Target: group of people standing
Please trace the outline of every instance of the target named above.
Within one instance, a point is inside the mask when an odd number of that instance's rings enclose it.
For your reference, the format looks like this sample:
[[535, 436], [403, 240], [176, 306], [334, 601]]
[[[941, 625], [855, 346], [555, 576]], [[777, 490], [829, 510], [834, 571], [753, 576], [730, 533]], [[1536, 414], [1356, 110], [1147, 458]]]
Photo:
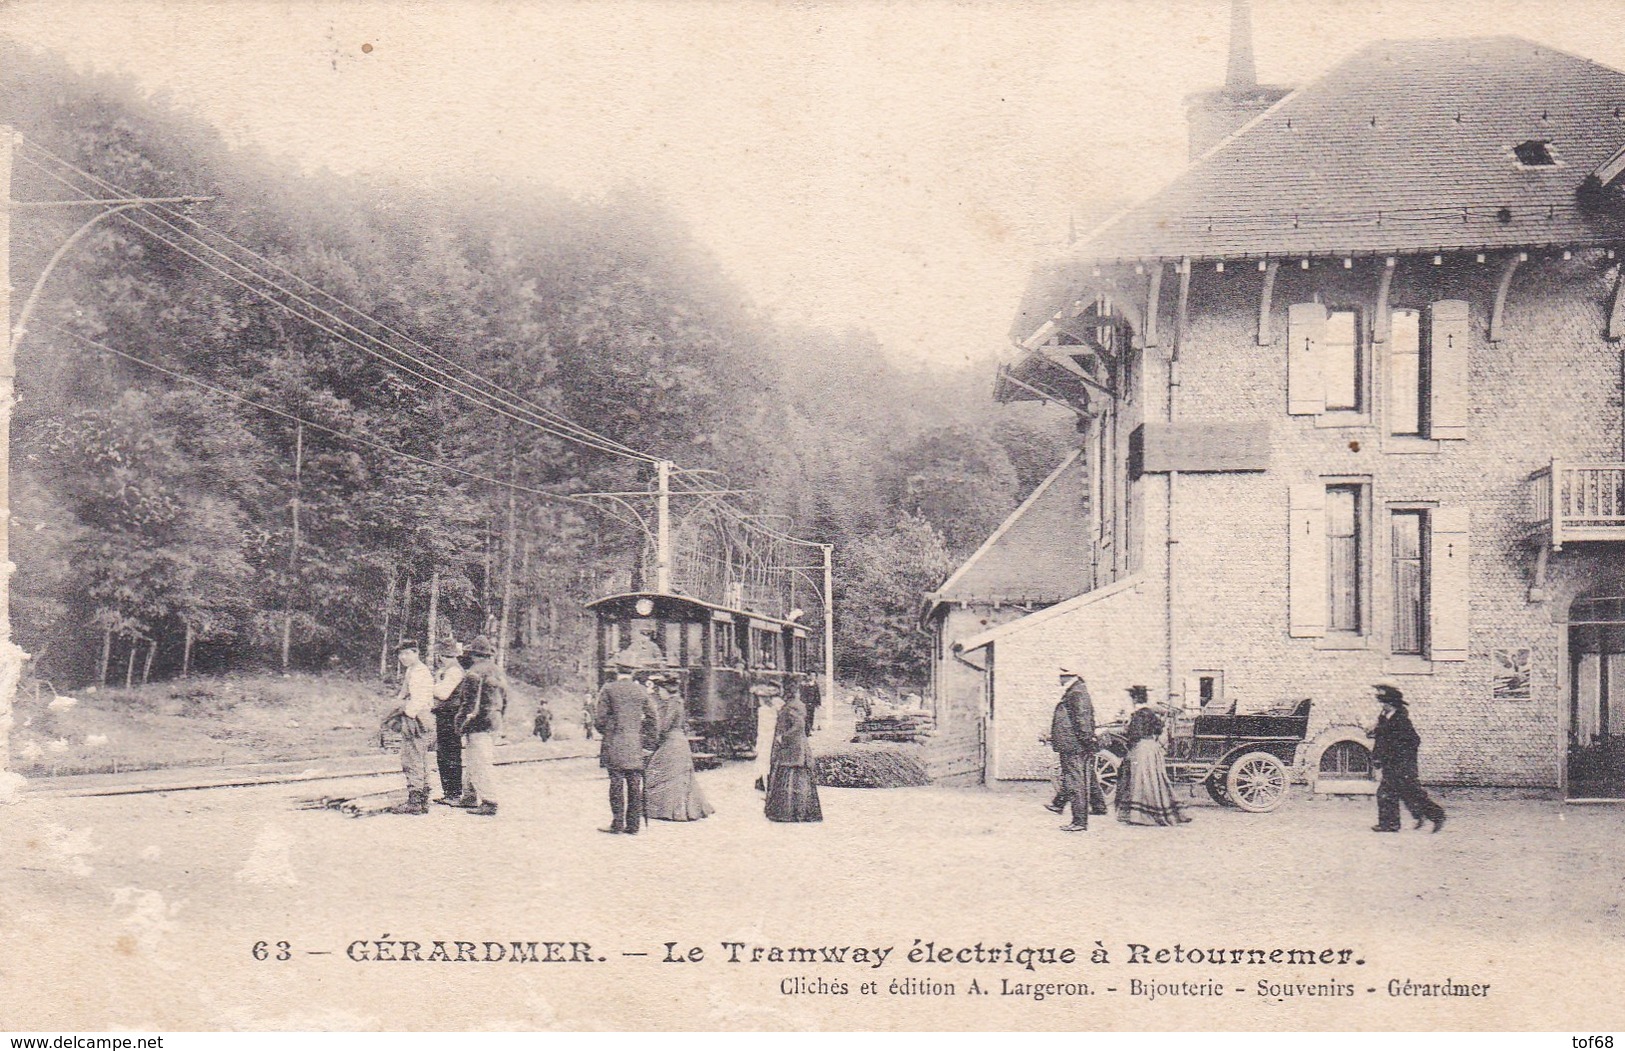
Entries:
[[[1094, 707], [1088, 687], [1081, 676], [1063, 666], [1057, 676], [1064, 692], [1054, 711], [1047, 741], [1060, 757], [1060, 778], [1056, 793], [1046, 807], [1054, 813], [1064, 813], [1070, 803], [1072, 820], [1060, 829], [1069, 832], [1087, 831], [1089, 816], [1105, 816], [1108, 811], [1096, 764], [1098, 748]], [[1172, 784], [1166, 772], [1161, 738], [1164, 722], [1150, 707], [1148, 688], [1136, 685], [1127, 690], [1135, 706], [1126, 730], [1130, 749], [1119, 765], [1114, 803], [1118, 821], [1126, 824], [1170, 826], [1190, 821], [1173, 796]]]
[[[715, 812], [698, 785], [686, 725], [686, 715], [680, 680], [675, 673], [656, 671], [643, 684], [633, 677], [638, 661], [617, 657], [614, 677], [601, 688], [592, 722], [602, 738], [599, 762], [608, 770], [611, 824], [599, 830], [609, 834], [636, 835], [645, 823], [655, 820], [682, 822], [702, 819]], [[794, 696], [777, 711], [767, 781], [757, 783], [766, 795], [765, 812], [769, 820], [799, 822], [822, 820], [815, 782], [806, 705]]]
[[[432, 801], [484, 817], [497, 815], [494, 750], [507, 710], [510, 687], [487, 638], [480, 635], [465, 649], [452, 640], [440, 645], [436, 671], [423, 662], [417, 643], [403, 640], [396, 653], [404, 675], [396, 698], [400, 703], [383, 720], [384, 729], [398, 733], [408, 798], [388, 813], [427, 815], [430, 801], [429, 751], [435, 752], [442, 795]], [[600, 764], [608, 770], [612, 821], [601, 832], [636, 835], [648, 821], [696, 821], [716, 812], [697, 783], [680, 680], [674, 672], [656, 671], [640, 682], [632, 676], [641, 663], [627, 653], [616, 659], [616, 673], [587, 708], [587, 739], [595, 729], [601, 739]], [[758, 783], [766, 798], [764, 809], [769, 821], [812, 822], [823, 820], [816, 787], [807, 705], [796, 696], [776, 708], [771, 736], [761, 751], [770, 756], [766, 778]], [[539, 714], [535, 734], [550, 737], [551, 720]]]
[[[1444, 809], [1420, 785], [1418, 767], [1420, 737], [1410, 720], [1402, 690], [1382, 682], [1373, 687], [1382, 711], [1369, 735], [1373, 739], [1372, 760], [1381, 775], [1377, 793], [1378, 821], [1372, 831], [1384, 833], [1400, 832], [1401, 805], [1411, 813], [1416, 830], [1431, 822], [1433, 832], [1439, 832], [1446, 820]], [[1046, 808], [1059, 815], [1071, 806], [1071, 821], [1060, 829], [1069, 832], [1087, 831], [1089, 817], [1107, 814], [1107, 802], [1098, 778], [1097, 755], [1099, 748], [1092, 698], [1082, 676], [1062, 666], [1058, 678], [1063, 694], [1054, 711], [1047, 741], [1058, 755], [1060, 767], [1058, 788]], [[1129, 749], [1118, 765], [1115, 804], [1117, 820], [1130, 825], [1171, 826], [1190, 821], [1175, 798], [1161, 739], [1166, 723], [1151, 705], [1148, 687], [1137, 685], [1127, 688], [1134, 707], [1124, 732]]]
[[681, 821], [701, 820], [714, 812], [695, 779], [692, 753], [686, 732], [685, 715], [676, 677], [664, 672], [652, 676], [647, 686], [633, 679], [631, 663], [617, 663], [616, 676], [601, 688], [593, 721], [602, 738], [599, 761], [608, 771], [612, 823], [600, 831], [612, 834], [636, 835], [644, 822], [652, 820]]
[[423, 662], [416, 642], [402, 641], [396, 653], [404, 674], [397, 699], [402, 703], [385, 718], [384, 726], [401, 734], [402, 767], [408, 787], [407, 801], [391, 809], [392, 814], [427, 815], [430, 789], [427, 755], [433, 742], [442, 794], [435, 802], [482, 816], [497, 815], [494, 757], [495, 739], [502, 731], [509, 690], [506, 677], [493, 660], [494, 652], [487, 638], [480, 635], [465, 650], [452, 640], [442, 644], [434, 672]]

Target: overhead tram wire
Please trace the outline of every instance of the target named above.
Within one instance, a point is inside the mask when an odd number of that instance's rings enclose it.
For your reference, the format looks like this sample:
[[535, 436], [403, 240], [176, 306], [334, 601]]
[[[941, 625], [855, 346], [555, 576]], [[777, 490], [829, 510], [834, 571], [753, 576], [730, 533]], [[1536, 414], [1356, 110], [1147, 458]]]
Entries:
[[[608, 454], [654, 463], [657, 458], [568, 422], [556, 423], [538, 408], [531, 408], [515, 396], [475, 373], [471, 373], [496, 390], [485, 390], [419, 358], [336, 315], [159, 216], [151, 217], [184, 238], [312, 311], [325, 317], [398, 356], [459, 386], [454, 388], [360, 343], [237, 276], [226, 271], [162, 233], [136, 221], [130, 213], [121, 213], [120, 217], [143, 232], [278, 307], [392, 367], [537, 430]], [[28, 157], [20, 156], [21, 160], [78, 194], [85, 190]], [[123, 192], [116, 186], [57, 160], [113, 192]], [[345, 307], [380, 327], [385, 327], [354, 307]]]
[[106, 353], [111, 354], [167, 376], [261, 411], [336, 437], [427, 466], [446, 470], [465, 477], [529, 495], [594, 508], [578, 498], [504, 480], [414, 454], [359, 435], [343, 431], [262, 403], [78, 333], [51, 322], [41, 322], [44, 327]]
[[[773, 529], [754, 520], [754, 516], [724, 503], [718, 503], [718, 510], [745, 528], [756, 531], [768, 537], [787, 543], [808, 547], [820, 548], [825, 546], [822, 542], [806, 540]], [[678, 471], [678, 478], [686, 472]]]
[[477, 391], [472, 393], [452, 387], [358, 343], [341, 332], [277, 300], [261, 289], [225, 271], [173, 240], [133, 219], [126, 213], [121, 216], [137, 229], [215, 272], [279, 308], [395, 369], [479, 406], [496, 412], [533, 429], [614, 455], [627, 455], [611, 448], [603, 447], [508, 411], [504, 406], [487, 400]]
[[[256, 296], [395, 369], [536, 430], [613, 455], [630, 455], [619, 450], [561, 430], [551, 425], [508, 411], [512, 403], [503, 404], [490, 400], [489, 392], [480, 390], [366, 333], [355, 326], [308, 302], [243, 264], [226, 258], [249, 275], [306, 305], [396, 354], [467, 389], [450, 386], [429, 375], [355, 341], [336, 329], [274, 297], [266, 291], [221, 268], [160, 232], [138, 222], [128, 212], [119, 216], [142, 232], [247, 290]], [[207, 248], [206, 244], [181, 231], [180, 235]], [[47, 175], [68, 186], [73, 185], [46, 170]], [[636, 458], [654, 463], [654, 458], [638, 454]], [[36, 168], [41, 166], [27, 158], [21, 158]]]
[[[119, 217], [148, 235], [275, 306], [397, 370], [537, 430], [602, 452], [654, 464], [658, 458], [588, 429], [525, 398], [504, 390], [488, 379], [380, 321], [191, 216], [173, 209], [150, 205], [141, 209], [169, 230], [302, 305], [400, 357], [467, 389], [461, 391], [365, 346], [203, 258], [158, 231], [139, 223], [127, 212]], [[429, 355], [495, 389], [485, 390], [421, 359], [313, 302], [155, 213], [160, 211], [200, 228], [369, 323], [400, 338]], [[824, 546], [771, 529], [744, 512], [720, 502], [717, 509], [746, 529], [791, 544], [810, 547]], [[28, 138], [19, 136], [24, 144], [108, 192], [129, 196], [129, 191], [78, 166]], [[83, 188], [24, 155], [19, 158], [75, 193], [84, 193]], [[518, 416], [506, 409], [513, 408], [537, 419]], [[492, 398], [505, 399], [501, 405]]]
[[[184, 212], [148, 206], [149, 213], [161, 211], [175, 218], [192, 224], [226, 242], [264, 265], [280, 272], [334, 304], [371, 324], [404, 340], [430, 356], [496, 390], [483, 393], [507, 396], [530, 412], [574, 433], [584, 440], [608, 446], [634, 458], [653, 459], [625, 444], [592, 431], [557, 413], [509, 391], [505, 391], [484, 376], [356, 308], [291, 271]], [[57, 163], [110, 192], [127, 192], [115, 184], [77, 166], [37, 143], [24, 139], [25, 143]], [[158, 215], [153, 217], [177, 233], [269, 284], [276, 283], [202, 239], [183, 230]], [[405, 352], [359, 327], [307, 302], [312, 310], [319, 310], [367, 338], [405, 356]], [[84, 192], [60, 177], [47, 172], [53, 178], [78, 192]], [[276, 286], [291, 297], [295, 294]]]

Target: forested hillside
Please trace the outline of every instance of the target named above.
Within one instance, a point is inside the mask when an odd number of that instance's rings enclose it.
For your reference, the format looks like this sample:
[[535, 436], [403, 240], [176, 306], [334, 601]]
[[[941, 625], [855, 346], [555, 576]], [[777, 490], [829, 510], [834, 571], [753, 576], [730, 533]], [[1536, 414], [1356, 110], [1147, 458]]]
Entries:
[[[512, 669], [542, 684], [574, 680], [583, 646], [580, 604], [624, 576], [640, 545], [626, 528], [562, 497], [579, 491], [644, 489], [652, 456], [720, 471], [808, 539], [835, 544], [840, 671], [856, 681], [914, 680], [924, 667], [918, 593], [935, 585], [1058, 460], [1071, 438], [1070, 422], [1031, 408], [993, 405], [991, 357], [967, 369], [901, 366], [864, 333], [794, 330], [756, 312], [669, 209], [632, 187], [585, 199], [463, 181], [429, 188], [301, 171], [291, 162], [228, 146], [217, 132], [123, 81], [83, 76], [49, 58], [7, 46], [0, 50], [0, 118], [26, 137], [14, 160], [13, 199], [32, 201], [128, 193], [212, 200], [109, 218], [73, 246], [50, 277], [19, 345], [11, 514], [16, 635], [58, 686], [244, 667], [290, 667], [376, 669], [392, 635], [425, 633], [429, 602], [460, 637], [506, 623]], [[32, 208], [12, 216], [14, 318], [49, 258], [91, 211]], [[619, 444], [580, 442], [557, 418], [577, 421]], [[249, 257], [278, 290], [244, 279], [231, 260]]]

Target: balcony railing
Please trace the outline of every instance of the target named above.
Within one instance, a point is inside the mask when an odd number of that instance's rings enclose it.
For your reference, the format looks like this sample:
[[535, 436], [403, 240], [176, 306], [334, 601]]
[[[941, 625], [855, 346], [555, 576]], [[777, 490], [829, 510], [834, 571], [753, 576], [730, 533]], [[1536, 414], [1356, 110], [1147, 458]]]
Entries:
[[1625, 540], [1625, 462], [1595, 463], [1554, 463], [1535, 472], [1529, 478], [1530, 525], [1532, 533], [1549, 534], [1552, 549], [1557, 550], [1570, 541]]

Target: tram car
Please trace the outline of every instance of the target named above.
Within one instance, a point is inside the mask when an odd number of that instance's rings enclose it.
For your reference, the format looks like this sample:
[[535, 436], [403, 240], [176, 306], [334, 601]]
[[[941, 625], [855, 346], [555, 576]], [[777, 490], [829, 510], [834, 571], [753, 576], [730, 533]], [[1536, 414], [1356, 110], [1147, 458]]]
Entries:
[[757, 711], [765, 695], [800, 696], [811, 717], [821, 699], [809, 652], [809, 628], [799, 623], [672, 594], [639, 592], [599, 598], [586, 606], [596, 617], [594, 664], [599, 685], [615, 676], [617, 661], [632, 664], [634, 678], [645, 680], [660, 674], [676, 677], [685, 704], [688, 731], [699, 753], [725, 759], [753, 757], [756, 743]]

